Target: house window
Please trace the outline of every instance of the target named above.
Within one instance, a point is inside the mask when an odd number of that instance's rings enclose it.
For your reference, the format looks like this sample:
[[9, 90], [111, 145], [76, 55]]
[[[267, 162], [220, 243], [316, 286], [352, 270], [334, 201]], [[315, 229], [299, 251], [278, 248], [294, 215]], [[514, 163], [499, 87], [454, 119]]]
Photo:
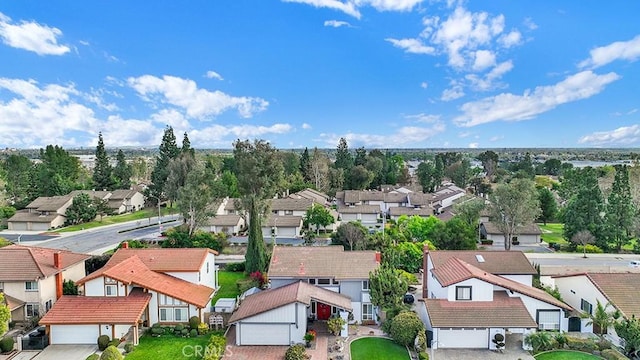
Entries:
[[285, 215], [293, 215], [293, 210], [285, 210]]
[[583, 299], [581, 299], [581, 310], [588, 314], [592, 314], [592, 308], [593, 308], [592, 304], [587, 301]]
[[28, 291], [38, 291], [38, 283], [35, 281], [28, 281], [26, 282], [25, 283], [25, 290]]
[[26, 304], [26, 316], [29, 318], [34, 317], [38, 317], [39, 315], [39, 305], [37, 304]]
[[327, 285], [331, 284], [331, 279], [318, 279], [317, 284], [320, 285]]
[[456, 300], [472, 300], [472, 290], [471, 286], [456, 286]]
[[107, 277], [104, 277], [104, 283], [107, 284], [117, 284], [117, 280]]
[[543, 330], [556, 330], [556, 331], [560, 329], [560, 310], [537, 310], [537, 317], [538, 329]]
[[315, 285], [316, 283], [316, 279], [315, 279], [312, 278], [308, 279], [309, 284]]
[[188, 320], [187, 312], [188, 314], [188, 312], [186, 308], [174, 308], [174, 314], [175, 312], [174, 321], [177, 322], [183, 322]]
[[163, 322], [168, 322], [172, 321], [172, 317], [171, 316], [172, 314], [171, 309], [161, 308], [160, 311], [160, 321]]
[[4, 290], [4, 282], [0, 282], [0, 292]]
[[337, 285], [339, 285], [340, 282], [338, 281], [340, 280], [332, 279], [332, 284]]
[[316, 302], [314, 301], [312, 302], [311, 303], [311, 312], [312, 314], [316, 314]]
[[362, 319], [363, 321], [368, 320], [373, 320], [373, 305], [370, 303], [363, 303], [362, 306]]
[[48, 300], [45, 304], [45, 311], [47, 312], [51, 309], [52, 305], [52, 300]]
[[369, 284], [369, 280], [366, 280], [362, 281], [362, 290], [365, 291], [369, 291], [370, 289]]
[[117, 296], [117, 285], [105, 285], [105, 296]]

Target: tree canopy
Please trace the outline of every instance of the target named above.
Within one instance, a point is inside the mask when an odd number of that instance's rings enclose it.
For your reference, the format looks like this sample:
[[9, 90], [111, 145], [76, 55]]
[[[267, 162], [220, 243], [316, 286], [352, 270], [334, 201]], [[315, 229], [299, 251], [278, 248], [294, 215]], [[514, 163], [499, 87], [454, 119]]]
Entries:
[[540, 211], [537, 192], [534, 185], [533, 181], [526, 179], [514, 179], [511, 183], [498, 185], [493, 194], [490, 195], [491, 202], [489, 209], [491, 219], [504, 236], [505, 250], [510, 250], [512, 237], [513, 235], [517, 234], [518, 227], [530, 224], [536, 219]]

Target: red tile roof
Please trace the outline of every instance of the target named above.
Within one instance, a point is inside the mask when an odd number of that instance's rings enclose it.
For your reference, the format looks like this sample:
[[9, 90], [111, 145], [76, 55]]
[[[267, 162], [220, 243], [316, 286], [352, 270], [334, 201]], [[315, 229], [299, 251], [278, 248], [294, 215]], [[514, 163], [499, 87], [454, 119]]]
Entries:
[[431, 270], [438, 282], [444, 287], [452, 285], [468, 279], [475, 278], [519, 293], [559, 307], [568, 310], [572, 310], [572, 308], [563, 302], [558, 300], [543, 290], [539, 289], [484, 271], [457, 258], [451, 258], [444, 264]]
[[348, 311], [352, 310], [350, 297], [313, 285], [300, 281], [281, 287], [260, 292], [246, 297], [236, 312], [234, 312], [228, 322], [231, 323], [293, 303], [302, 303], [308, 306], [311, 306], [311, 300], [313, 300], [341, 308]]
[[376, 260], [376, 251], [344, 251], [343, 246], [303, 247], [292, 247], [276, 246], [273, 251], [268, 274], [270, 278], [282, 277], [307, 278], [320, 277], [340, 279], [368, 279], [370, 272], [378, 268], [379, 264]]
[[433, 327], [451, 327], [455, 328], [470, 327], [504, 327], [537, 328], [536, 323], [527, 310], [522, 301], [519, 297], [510, 297], [503, 291], [495, 291], [493, 297], [493, 301], [449, 301], [445, 299], [425, 299], [424, 303], [428, 313], [430, 322]]
[[207, 256], [210, 253], [217, 255], [217, 251], [206, 248], [165, 248], [143, 249], [136, 249], [130, 248], [126, 249], [120, 248], [113, 255], [104, 268], [107, 268], [121, 262], [129, 257], [136, 256], [150, 269], [154, 271], [165, 272], [195, 272], [199, 271]]
[[79, 285], [93, 279], [104, 276], [120, 281], [126, 284], [134, 284], [172, 297], [197, 306], [203, 308], [207, 306], [215, 290], [206, 286], [196, 284], [159, 272], [154, 271], [148, 268], [144, 262], [137, 256], [131, 256], [118, 263], [107, 268], [101, 269], [78, 281]]
[[[430, 259], [435, 268], [445, 263], [451, 258], [457, 258], [488, 272], [499, 275], [537, 275], [536, 271], [523, 252], [519, 251], [449, 251], [438, 250], [438, 251], [429, 251]], [[483, 262], [478, 261], [478, 255], [482, 256]]]
[[125, 297], [100, 297], [78, 296], [64, 296], [57, 300], [52, 308], [40, 321], [40, 325], [67, 324], [134, 324], [138, 322], [149, 302], [151, 298], [151, 294], [135, 290]]
[[[0, 248], [0, 281], [25, 281], [41, 279], [55, 274], [72, 266], [89, 259], [90, 255], [75, 253], [64, 250], [35, 247], [15, 244]], [[55, 267], [53, 257], [56, 252], [61, 253], [62, 266], [62, 270]]]

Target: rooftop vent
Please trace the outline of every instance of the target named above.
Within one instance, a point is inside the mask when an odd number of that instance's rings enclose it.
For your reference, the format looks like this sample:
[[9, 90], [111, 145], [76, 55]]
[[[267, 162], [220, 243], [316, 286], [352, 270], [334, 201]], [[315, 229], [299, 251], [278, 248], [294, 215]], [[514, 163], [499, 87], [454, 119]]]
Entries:
[[481, 255], [478, 254], [474, 256], [476, 257], [476, 258], [479, 263], [484, 263], [485, 261], [484, 257]]

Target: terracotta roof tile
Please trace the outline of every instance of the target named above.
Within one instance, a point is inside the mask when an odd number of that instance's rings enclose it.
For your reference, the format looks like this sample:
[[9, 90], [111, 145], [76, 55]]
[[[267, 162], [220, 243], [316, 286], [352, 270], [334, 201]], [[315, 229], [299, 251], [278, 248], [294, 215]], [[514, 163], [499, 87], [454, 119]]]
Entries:
[[495, 291], [493, 297], [494, 301], [449, 301], [445, 299], [425, 299], [424, 303], [428, 313], [430, 321], [433, 327], [450, 327], [454, 328], [473, 327], [509, 327], [538, 328], [536, 323], [527, 310], [522, 301], [519, 297], [510, 297], [503, 291]]
[[376, 253], [372, 251], [344, 251], [343, 246], [305, 247], [291, 247], [275, 246], [272, 256], [268, 273], [269, 278], [282, 277], [311, 278], [318, 277], [341, 279], [369, 279], [369, 272], [378, 268], [379, 264], [376, 260]]
[[27, 303], [26, 302], [8, 295], [5, 293], [3, 293], [4, 299], [6, 304], [9, 308], [10, 311], [13, 311], [25, 305]]
[[[533, 275], [538, 274], [522, 251], [445, 251], [441, 250], [429, 252], [430, 258], [435, 268], [441, 265], [450, 259], [454, 257], [462, 260], [481, 269], [496, 275], [526, 275], [528, 274]], [[478, 262], [476, 255], [481, 255], [485, 262]]]
[[122, 282], [126, 284], [133, 284], [141, 286], [147, 289], [153, 290], [202, 308], [207, 306], [215, 290], [206, 286], [195, 284], [175, 277], [151, 270], [146, 265], [138, 256], [131, 256], [120, 262], [101, 271], [97, 271], [82, 279], [76, 283], [83, 284], [90, 280], [98, 277], [105, 276]]
[[63, 324], [135, 324], [141, 317], [151, 298], [151, 294], [136, 290], [133, 290], [129, 296], [123, 297], [101, 297], [79, 296], [64, 296], [57, 300], [53, 307], [40, 321], [40, 325]]
[[602, 292], [612, 305], [619, 309], [626, 318], [636, 317], [640, 317], [640, 302], [638, 299], [638, 289], [640, 289], [640, 274], [636, 273], [588, 273], [586, 275], [592, 282]]
[[75, 253], [64, 250], [35, 247], [15, 244], [0, 248], [0, 281], [14, 280], [15, 281], [26, 281], [39, 279], [54, 275], [61, 271], [54, 266], [54, 253], [58, 252], [61, 254], [62, 266], [62, 270], [66, 269], [90, 258], [90, 255]]
[[260, 292], [245, 298], [236, 312], [234, 312], [228, 323], [232, 323], [289, 304], [298, 302], [310, 306], [312, 299], [324, 303], [341, 308], [348, 311], [352, 311], [351, 299], [347, 296], [300, 281], [281, 287]]

